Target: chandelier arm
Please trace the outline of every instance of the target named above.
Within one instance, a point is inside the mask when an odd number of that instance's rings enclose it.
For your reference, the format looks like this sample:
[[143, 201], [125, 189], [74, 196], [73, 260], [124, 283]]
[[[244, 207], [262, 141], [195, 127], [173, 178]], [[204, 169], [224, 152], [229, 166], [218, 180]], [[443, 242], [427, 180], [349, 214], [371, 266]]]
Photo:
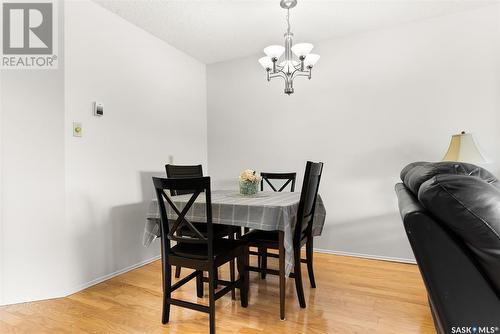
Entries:
[[291, 77], [292, 81], [295, 77], [302, 76], [306, 76], [310, 78], [311, 74], [310, 68], [309, 71], [307, 71], [295, 70], [292, 74], [292, 79]]
[[287, 75], [283, 73], [285, 72], [280, 71], [275, 73], [270, 73], [269, 78], [271, 79], [275, 78], [280, 77], [286, 80], [287, 80], [286, 76]]

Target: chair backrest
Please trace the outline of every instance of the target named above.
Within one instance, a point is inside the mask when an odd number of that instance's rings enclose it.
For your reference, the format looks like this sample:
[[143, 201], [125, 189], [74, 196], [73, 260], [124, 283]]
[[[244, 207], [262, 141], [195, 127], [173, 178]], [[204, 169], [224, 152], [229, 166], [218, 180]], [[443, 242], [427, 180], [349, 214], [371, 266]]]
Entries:
[[[210, 260], [213, 255], [213, 236], [212, 213], [210, 183], [210, 177], [190, 178], [159, 178], [153, 177], [153, 181], [159, 205], [161, 218], [161, 235], [163, 251], [168, 255], [170, 248], [170, 240], [182, 243], [206, 244], [208, 248], [208, 255]], [[207, 234], [205, 235], [198, 230], [186, 217], [187, 213], [200, 194], [204, 194], [206, 202], [206, 212]], [[171, 191], [180, 191], [191, 190], [193, 194], [187, 203], [181, 210], [176, 206], [171, 197], [167, 194], [166, 190]], [[175, 213], [170, 218], [168, 216], [166, 203]], [[189, 229], [192, 233], [177, 233], [183, 228]], [[169, 224], [169, 221], [174, 223]]]
[[297, 222], [295, 227], [294, 238], [293, 242], [295, 247], [300, 247], [301, 241], [309, 235], [312, 231], [312, 226], [314, 218], [316, 202], [323, 167], [323, 163], [320, 162], [316, 163], [308, 161], [306, 166], [300, 199], [297, 217]]
[[[166, 173], [168, 178], [188, 178], [203, 177], [202, 165], [178, 165], [166, 164], [165, 167]], [[193, 190], [186, 190], [171, 191], [171, 195], [173, 196], [193, 193]]]
[[[278, 192], [282, 192], [290, 183], [291, 185], [291, 192], [294, 192], [295, 187], [296, 173], [275, 173], [261, 172], [260, 174], [262, 178], [261, 183], [261, 191], [265, 190], [264, 189], [264, 182], [265, 182], [270, 186], [273, 191]], [[286, 180], [286, 182], [278, 189], [269, 181], [272, 180]]]

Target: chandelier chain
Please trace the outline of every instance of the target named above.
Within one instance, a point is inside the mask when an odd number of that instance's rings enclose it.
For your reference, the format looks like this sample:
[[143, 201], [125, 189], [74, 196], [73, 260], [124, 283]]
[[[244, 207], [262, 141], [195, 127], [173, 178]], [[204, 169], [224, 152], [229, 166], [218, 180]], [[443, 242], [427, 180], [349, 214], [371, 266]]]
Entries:
[[290, 12], [289, 14], [290, 10], [288, 9], [287, 8], [287, 13], [286, 17], [287, 23], [287, 33], [290, 33], [291, 28], [290, 25]]

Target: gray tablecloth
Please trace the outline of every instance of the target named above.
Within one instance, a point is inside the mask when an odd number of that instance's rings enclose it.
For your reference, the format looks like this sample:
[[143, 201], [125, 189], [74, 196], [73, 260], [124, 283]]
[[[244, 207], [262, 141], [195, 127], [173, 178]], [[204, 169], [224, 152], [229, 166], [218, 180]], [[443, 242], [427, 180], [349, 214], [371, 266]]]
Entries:
[[[300, 192], [260, 192], [256, 195], [251, 197], [245, 197], [234, 191], [212, 191], [212, 223], [245, 227], [262, 230], [271, 231], [279, 230], [284, 231], [285, 257], [285, 267], [287, 275], [291, 272], [293, 265], [293, 254], [292, 239], [300, 197]], [[157, 200], [155, 199], [150, 204], [148, 211], [143, 240], [144, 246], [148, 246], [160, 234], [159, 227], [160, 214]], [[206, 221], [205, 208], [205, 196], [200, 195], [185, 217], [191, 221], [201, 222]], [[317, 236], [322, 233], [326, 212], [321, 198], [318, 194], [313, 225], [313, 235]], [[173, 203], [181, 210], [192, 195], [172, 196]], [[174, 218], [178, 217], [174, 211], [167, 205], [168, 209], [167, 216]]]

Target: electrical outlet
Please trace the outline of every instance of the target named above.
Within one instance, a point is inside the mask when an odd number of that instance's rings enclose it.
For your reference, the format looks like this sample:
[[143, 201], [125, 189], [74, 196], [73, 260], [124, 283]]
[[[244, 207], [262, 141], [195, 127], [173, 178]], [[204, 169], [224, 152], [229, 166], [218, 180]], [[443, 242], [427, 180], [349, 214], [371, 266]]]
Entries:
[[82, 137], [82, 126], [81, 122], [73, 122], [73, 136], [76, 137]]

